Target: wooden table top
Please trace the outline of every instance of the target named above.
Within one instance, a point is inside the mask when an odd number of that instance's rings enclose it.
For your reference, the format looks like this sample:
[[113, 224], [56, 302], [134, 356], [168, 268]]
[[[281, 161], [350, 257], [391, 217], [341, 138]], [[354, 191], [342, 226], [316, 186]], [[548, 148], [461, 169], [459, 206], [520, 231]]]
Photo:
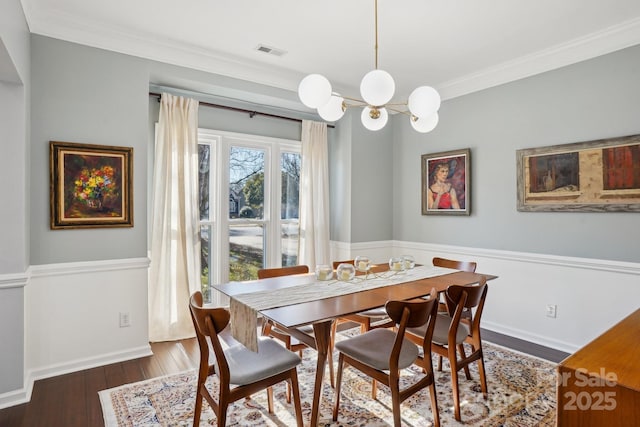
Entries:
[[638, 309], [559, 364], [561, 368], [574, 370], [581, 369], [588, 371], [593, 376], [605, 376], [604, 381], [609, 379], [607, 375], [615, 374], [617, 384], [636, 391], [640, 391], [640, 371], [637, 364], [640, 359], [640, 309]]
[[[262, 310], [261, 314], [277, 323], [286, 327], [295, 327], [327, 320], [383, 306], [388, 300], [408, 300], [428, 295], [433, 287], [439, 292], [443, 292], [451, 285], [468, 285], [477, 283], [483, 275], [490, 281], [498, 276], [458, 271], [454, 273], [397, 284], [350, 294], [270, 309]], [[233, 296], [246, 293], [277, 289], [316, 282], [314, 274], [285, 276], [246, 282], [218, 285], [214, 288], [229, 296]]]

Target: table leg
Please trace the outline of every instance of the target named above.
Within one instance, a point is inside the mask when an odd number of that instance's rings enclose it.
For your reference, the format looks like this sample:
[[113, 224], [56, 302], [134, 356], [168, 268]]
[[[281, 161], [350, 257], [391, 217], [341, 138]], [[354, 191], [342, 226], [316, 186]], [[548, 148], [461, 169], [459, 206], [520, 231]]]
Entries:
[[318, 425], [320, 399], [322, 395], [323, 379], [327, 358], [331, 332], [332, 322], [331, 320], [313, 324], [314, 332], [314, 336], [316, 341], [317, 359], [316, 375], [313, 398], [310, 426], [314, 427]]

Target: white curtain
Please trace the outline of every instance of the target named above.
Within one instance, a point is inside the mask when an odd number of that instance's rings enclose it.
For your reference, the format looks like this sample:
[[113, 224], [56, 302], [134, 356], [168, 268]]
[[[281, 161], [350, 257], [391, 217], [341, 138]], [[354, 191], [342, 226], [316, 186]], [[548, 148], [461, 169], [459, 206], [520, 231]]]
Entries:
[[329, 180], [328, 175], [328, 156], [327, 127], [326, 123], [303, 120], [301, 137], [302, 147], [302, 156], [300, 194], [300, 217], [299, 264], [306, 265], [313, 271], [318, 264], [330, 264]]
[[156, 132], [153, 185], [151, 244], [151, 261], [149, 277], [149, 338], [151, 342], [183, 339], [195, 335], [187, 304], [191, 293], [200, 289], [200, 245], [198, 223], [199, 218], [198, 197], [198, 144], [197, 133], [198, 101], [162, 93], [158, 127]]

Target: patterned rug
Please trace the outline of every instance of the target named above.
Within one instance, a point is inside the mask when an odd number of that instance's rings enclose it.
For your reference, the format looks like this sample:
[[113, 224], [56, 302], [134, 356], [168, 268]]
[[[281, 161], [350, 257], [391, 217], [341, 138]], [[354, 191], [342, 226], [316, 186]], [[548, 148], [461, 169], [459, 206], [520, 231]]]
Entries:
[[[483, 399], [478, 378], [477, 363], [471, 367], [472, 381], [466, 380], [462, 370], [459, 379], [463, 425], [454, 419], [449, 366], [445, 359], [441, 373], [436, 371], [436, 386], [441, 425], [447, 426], [555, 426], [556, 393], [556, 364], [488, 343], [484, 345], [489, 394], [488, 399]], [[106, 426], [146, 426], [191, 426], [195, 395], [196, 371], [182, 373], [126, 385], [99, 392]], [[332, 421], [332, 409], [335, 391], [329, 386], [327, 369], [320, 410], [320, 426], [393, 426], [389, 389], [383, 385], [378, 385], [378, 400], [372, 400], [370, 394], [371, 380], [349, 366], [344, 370], [340, 410], [337, 423]], [[286, 403], [284, 382], [274, 387], [274, 414], [267, 413], [266, 392], [257, 393], [250, 399], [237, 401], [228, 408], [227, 426], [294, 426], [295, 422], [293, 406]], [[426, 427], [434, 425], [427, 388], [409, 398], [401, 404], [403, 425], [413, 427]], [[305, 349], [302, 363], [298, 368], [304, 423], [309, 423], [315, 371], [315, 351]], [[215, 425], [216, 418], [208, 404], [204, 402], [200, 425]], [[422, 375], [420, 369], [413, 367], [404, 371], [402, 379], [404, 387]], [[212, 391], [217, 388], [217, 378], [210, 378], [208, 385]]]

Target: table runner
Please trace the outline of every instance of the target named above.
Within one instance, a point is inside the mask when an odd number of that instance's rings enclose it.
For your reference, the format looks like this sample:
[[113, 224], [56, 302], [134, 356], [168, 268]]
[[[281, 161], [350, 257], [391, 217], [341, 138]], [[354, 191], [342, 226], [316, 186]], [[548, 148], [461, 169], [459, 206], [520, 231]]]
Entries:
[[370, 274], [365, 280], [365, 276], [357, 276], [348, 282], [334, 280], [330, 281], [317, 281], [274, 290], [262, 291], [235, 295], [230, 298], [231, 331], [234, 338], [251, 350], [257, 352], [257, 315], [258, 311], [286, 306], [360, 292], [386, 286], [419, 280], [453, 273], [459, 270], [433, 266], [422, 266], [403, 272], [388, 272], [377, 274]]

